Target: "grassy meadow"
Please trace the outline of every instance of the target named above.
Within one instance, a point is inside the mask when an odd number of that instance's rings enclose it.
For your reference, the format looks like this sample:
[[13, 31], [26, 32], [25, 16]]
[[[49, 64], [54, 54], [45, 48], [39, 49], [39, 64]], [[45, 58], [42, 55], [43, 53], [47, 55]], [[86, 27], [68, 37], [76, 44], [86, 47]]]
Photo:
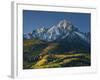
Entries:
[[85, 66], [89, 66], [91, 65], [90, 61], [91, 63], [90, 55], [91, 57], [90, 53], [85, 51], [81, 49], [76, 49], [78, 50], [74, 49], [68, 51], [68, 49], [67, 51], [69, 45], [65, 44], [67, 43], [64, 44], [68, 46], [62, 46], [61, 43], [53, 42], [49, 42], [41, 41], [37, 39], [26, 39], [28, 40], [23, 40], [23, 69], [33, 69], [48, 68], [54, 68], [69, 67], [76, 67]]

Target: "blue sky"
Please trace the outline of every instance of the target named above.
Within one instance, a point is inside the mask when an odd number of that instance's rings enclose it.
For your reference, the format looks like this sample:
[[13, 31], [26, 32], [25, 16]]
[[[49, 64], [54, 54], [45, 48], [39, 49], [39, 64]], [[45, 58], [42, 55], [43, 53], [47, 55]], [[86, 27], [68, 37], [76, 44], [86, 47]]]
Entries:
[[39, 11], [27, 10], [23, 10], [23, 30], [25, 34], [26, 34], [33, 31], [33, 29], [39, 28], [42, 27], [52, 27], [54, 25], [58, 24], [60, 20], [61, 20], [65, 19], [71, 21], [73, 25], [77, 27], [77, 29], [78, 27], [80, 31], [85, 32], [89, 32], [90, 30], [90, 25], [91, 27], [90, 23], [91, 24], [90, 20], [91, 22], [91, 15], [88, 13], [76, 13], [62, 12], [54, 12], [48, 11], [50, 12], [46, 11]]

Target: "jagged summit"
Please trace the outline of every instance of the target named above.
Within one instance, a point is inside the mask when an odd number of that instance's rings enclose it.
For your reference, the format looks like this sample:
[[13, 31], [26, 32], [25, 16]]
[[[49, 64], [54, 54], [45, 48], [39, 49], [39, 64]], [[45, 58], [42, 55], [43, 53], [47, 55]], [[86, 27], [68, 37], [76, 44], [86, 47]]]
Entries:
[[67, 28], [72, 26], [72, 23], [71, 22], [64, 19], [65, 20], [62, 20], [59, 22], [57, 26], [62, 28], [67, 29]]
[[42, 27], [35, 30], [34, 29], [31, 35], [31, 37], [29, 34], [30, 38], [38, 38], [38, 39], [50, 42], [50, 41], [59, 40], [57, 39], [62, 40], [64, 39], [72, 41], [76, 38], [78, 38], [84, 41], [89, 43], [89, 39], [85, 34], [85, 33], [79, 31], [79, 29], [72, 24], [72, 22], [64, 19], [60, 21], [59, 22], [58, 24], [53, 26], [49, 28]]

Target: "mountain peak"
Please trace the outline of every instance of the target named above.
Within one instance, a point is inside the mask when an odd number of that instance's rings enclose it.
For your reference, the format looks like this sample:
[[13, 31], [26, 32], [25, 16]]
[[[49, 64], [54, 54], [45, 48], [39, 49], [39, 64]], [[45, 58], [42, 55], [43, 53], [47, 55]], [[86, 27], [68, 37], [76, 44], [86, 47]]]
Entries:
[[45, 32], [45, 28], [43, 27], [39, 28], [37, 30], [38, 33]]
[[57, 26], [63, 28], [63, 29], [67, 29], [68, 27], [72, 26], [72, 23], [69, 21], [64, 19], [60, 21]]
[[90, 40], [86, 38], [88, 37], [84, 34], [84, 33], [79, 31], [77, 27], [73, 27], [75, 26], [71, 23], [72, 22], [64, 19], [62, 20], [58, 23], [58, 24], [53, 26], [49, 28], [42, 27], [37, 29], [32, 32], [32, 34], [30, 34], [30, 37], [33, 38], [38, 38], [38, 39], [50, 42], [51, 41], [60, 40], [64, 39], [72, 41], [77, 37], [87, 42], [87, 40]]

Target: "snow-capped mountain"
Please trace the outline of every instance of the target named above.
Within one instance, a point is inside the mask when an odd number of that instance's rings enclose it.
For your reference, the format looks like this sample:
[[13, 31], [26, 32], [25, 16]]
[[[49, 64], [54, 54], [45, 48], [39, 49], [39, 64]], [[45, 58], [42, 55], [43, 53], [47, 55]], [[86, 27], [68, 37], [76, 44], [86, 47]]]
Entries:
[[58, 24], [53, 26], [49, 28], [44, 28], [44, 27], [36, 29], [37, 30], [33, 30], [33, 32], [29, 34], [30, 38], [37, 38], [41, 40], [48, 41], [49, 42], [54, 41], [57, 40], [55, 41], [60, 40], [64, 40], [62, 39], [71, 40], [69, 41], [76, 39], [74, 38], [79, 38], [84, 41], [88, 43], [90, 42], [88, 36], [84, 33], [79, 31], [79, 29], [74, 26], [70, 21], [65, 20], [61, 20]]

